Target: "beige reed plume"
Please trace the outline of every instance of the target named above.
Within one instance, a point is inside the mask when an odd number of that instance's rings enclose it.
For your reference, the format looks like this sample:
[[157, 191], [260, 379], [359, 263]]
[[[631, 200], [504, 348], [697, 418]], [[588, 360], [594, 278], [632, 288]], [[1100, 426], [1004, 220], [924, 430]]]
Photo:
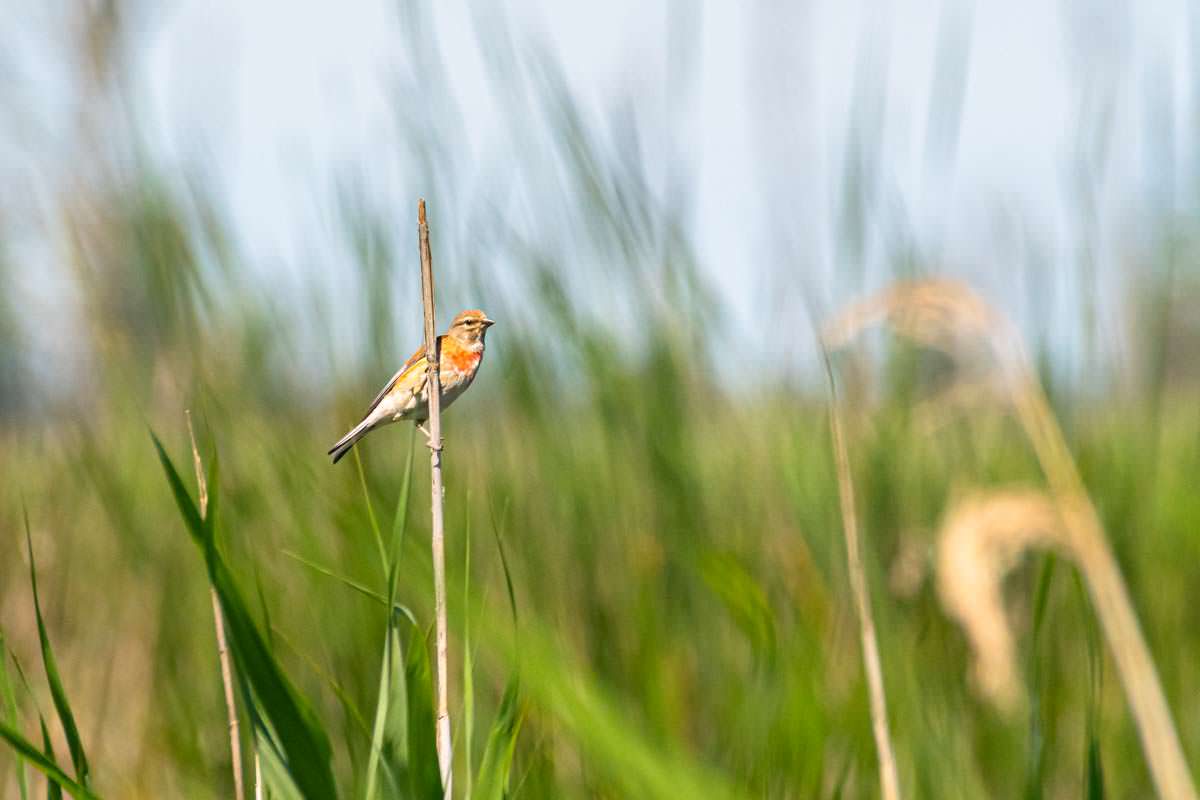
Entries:
[[1082, 572], [1107, 641], [1133, 715], [1156, 789], [1161, 797], [1171, 800], [1197, 800], [1197, 796], [1152, 658], [1139, 627], [1117, 563], [1109, 547], [1098, 515], [1087, 493], [1064, 438], [1013, 324], [967, 287], [958, 281], [937, 280], [901, 283], [846, 309], [826, 326], [822, 337], [828, 348], [844, 347], [868, 326], [884, 322], [901, 335], [954, 357], [988, 354], [998, 373], [1005, 395], [1029, 439], [1044, 473], [1061, 526], [1062, 543]]
[[944, 608], [963, 628], [971, 644], [973, 656], [972, 677], [979, 692], [1001, 710], [1010, 713], [1019, 707], [1022, 695], [1016, 668], [1015, 647], [1002, 602], [1002, 581], [1028, 548], [1054, 548], [1073, 558], [1065, 542], [1057, 508], [1043, 492], [1026, 489], [973, 494], [955, 503], [947, 514], [937, 541], [937, 588]]

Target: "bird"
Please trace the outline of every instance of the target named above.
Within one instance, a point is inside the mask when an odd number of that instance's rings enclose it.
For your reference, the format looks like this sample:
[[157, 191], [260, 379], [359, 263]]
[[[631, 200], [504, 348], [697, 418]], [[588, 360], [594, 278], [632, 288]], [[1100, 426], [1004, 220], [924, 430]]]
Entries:
[[[413, 420], [419, 429], [429, 435], [423, 424], [428, 419], [427, 362], [425, 348], [420, 347], [374, 398], [362, 420], [332, 446], [328, 452], [335, 464], [365, 435], [376, 428], [396, 421]], [[462, 312], [455, 317], [446, 333], [437, 337], [439, 352], [439, 380], [441, 388], [441, 410], [445, 411], [470, 385], [476, 376], [484, 354], [486, 332], [495, 323], [482, 310], [473, 309]]]

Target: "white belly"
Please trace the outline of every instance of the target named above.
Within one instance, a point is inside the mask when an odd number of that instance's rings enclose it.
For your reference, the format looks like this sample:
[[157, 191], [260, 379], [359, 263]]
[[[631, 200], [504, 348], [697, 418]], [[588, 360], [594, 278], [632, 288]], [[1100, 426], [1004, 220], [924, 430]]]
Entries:
[[[427, 419], [428, 403], [428, 390], [423, 390], [419, 395], [411, 394], [404, 396], [389, 395], [380, 402], [378, 411], [381, 418], [389, 418], [393, 421], [412, 420], [423, 422]], [[445, 411], [469, 386], [474, 376], [442, 389], [441, 396], [441, 410]]]

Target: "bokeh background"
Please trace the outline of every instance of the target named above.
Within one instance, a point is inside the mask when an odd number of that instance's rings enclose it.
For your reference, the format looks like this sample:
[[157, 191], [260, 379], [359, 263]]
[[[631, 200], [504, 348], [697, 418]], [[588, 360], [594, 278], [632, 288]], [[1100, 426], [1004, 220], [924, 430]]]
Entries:
[[[844, 552], [815, 327], [842, 306], [902, 278], [962, 278], [1020, 327], [1125, 574], [1191, 764], [1200, 767], [1200, 492], [1200, 267], [1196, 266], [1200, 211], [1200, 9], [1188, 2], [708, 3], [344, 3], [8, 0], [0, 43], [0, 629], [34, 685], [16, 701], [27, 734], [51, 707], [40, 673], [21, 512], [28, 511], [47, 621], [101, 793], [112, 798], [229, 795], [229, 751], [204, 567], [180, 524], [147, 431], [156, 430], [180, 465], [189, 463], [183, 410], [193, 411], [205, 453], [221, 453], [222, 541], [277, 655], [329, 730], [344, 796], [360, 796], [385, 623], [380, 607], [293, 556], [373, 587], [384, 583], [354, 460], [330, 467], [324, 454], [421, 337], [415, 199], [429, 200], [440, 319], [480, 306], [496, 320], [480, 380], [446, 418], [454, 717], [462, 718], [464, 633], [472, 625], [474, 735], [456, 749], [458, 774], [470, 774], [513, 664], [502, 541], [529, 647], [512, 797], [658, 797], [647, 775], [750, 797], [874, 797], [875, 754]], [[955, 366], [939, 355], [879, 336], [838, 362], [846, 383], [850, 448], [902, 784], [909, 797], [1033, 797], [1148, 796], [1151, 788], [1135, 731], [1080, 583], [1069, 566], [1029, 557], [1006, 584], [1025, 692], [1017, 711], [999, 712], [974, 690], [967, 639], [941, 608], [932, 573], [934, 536], [949, 501], [965, 488], [1042, 484], [1035, 458], [1001, 404], [948, 402]], [[431, 621], [425, 459], [418, 451], [400, 594], [421, 625]], [[400, 425], [372, 435], [359, 450], [370, 502], [389, 523], [414, 439]], [[14, 759], [0, 752], [0, 796], [18, 797]]]

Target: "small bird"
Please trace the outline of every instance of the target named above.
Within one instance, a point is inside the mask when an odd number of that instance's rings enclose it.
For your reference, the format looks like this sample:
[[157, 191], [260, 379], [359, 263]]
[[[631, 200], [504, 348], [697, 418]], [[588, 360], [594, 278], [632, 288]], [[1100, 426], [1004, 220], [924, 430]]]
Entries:
[[[429, 435], [422, 425], [428, 418], [427, 361], [423, 346], [416, 351], [375, 397], [362, 420], [328, 450], [335, 464], [364, 436], [375, 428], [401, 420], [415, 420], [418, 428]], [[486, 330], [495, 323], [481, 310], [466, 310], [455, 317], [447, 333], [436, 337], [440, 350], [439, 379], [441, 390], [441, 410], [446, 410], [471, 384], [483, 359]]]

